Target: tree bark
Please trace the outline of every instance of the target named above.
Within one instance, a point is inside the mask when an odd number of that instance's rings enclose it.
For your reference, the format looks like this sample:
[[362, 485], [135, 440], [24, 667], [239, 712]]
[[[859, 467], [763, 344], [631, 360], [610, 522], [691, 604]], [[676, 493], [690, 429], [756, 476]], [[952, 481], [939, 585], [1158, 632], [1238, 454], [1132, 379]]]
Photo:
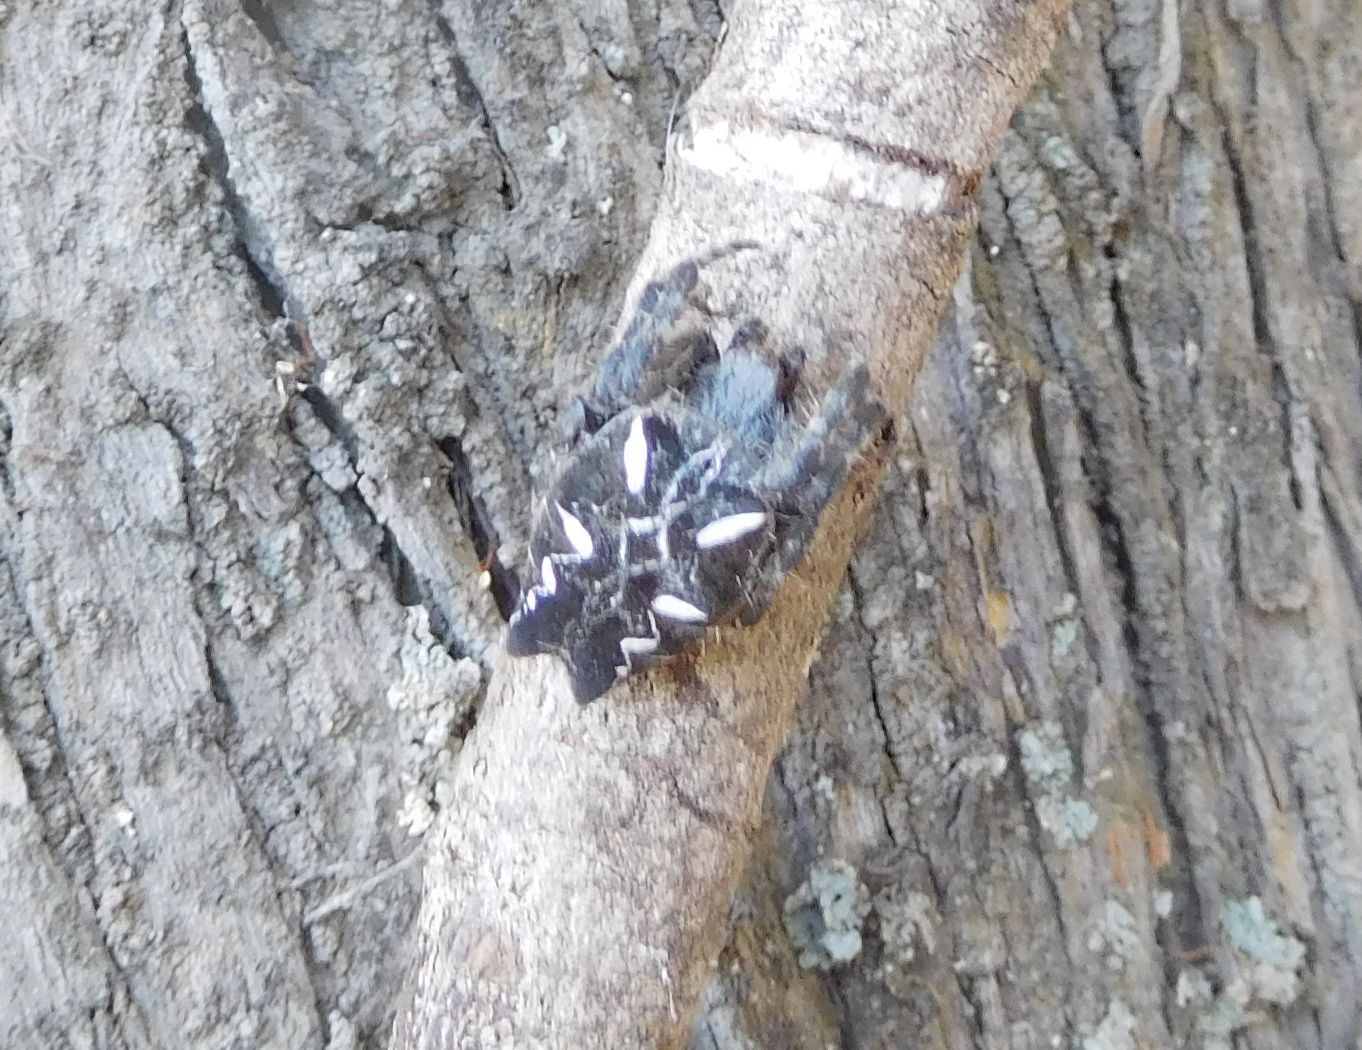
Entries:
[[[5, 414], [0, 551], [0, 1045], [20, 1047], [385, 1047], [411, 949], [422, 838], [476, 764], [461, 741], [507, 730], [497, 649], [508, 576], [491, 552], [523, 550], [531, 483], [543, 479], [556, 408], [598, 362], [649, 222], [663, 214], [639, 272], [703, 243], [669, 200], [696, 199], [696, 182], [662, 183], [670, 113], [704, 76], [724, 14], [713, 4], [352, 3], [340, 8], [195, 0], [146, 8], [73, 2], [0, 6], [0, 399]], [[692, 1046], [1353, 1046], [1359, 1038], [1359, 667], [1362, 225], [1362, 20], [1352, 4], [1077, 2], [1049, 73], [1020, 112], [979, 195], [983, 225], [925, 368], [775, 774]], [[674, 711], [679, 693], [657, 679], [657, 702], [610, 699], [610, 725], [549, 698], [541, 719], [569, 719], [602, 749]], [[663, 779], [664, 791], [587, 796], [575, 821], [633, 802], [639, 817], [705, 799], [693, 781]], [[771, 744], [718, 733], [726, 708], [713, 700], [676, 746], [747, 757]], [[918, 290], [892, 288], [872, 332], [834, 302], [818, 312], [875, 350]], [[730, 691], [757, 632], [734, 632], [696, 673]], [[685, 815], [706, 844], [740, 841], [753, 816], [741, 808]], [[773, 270], [720, 276], [719, 294], [770, 309]], [[785, 601], [810, 609], [839, 576], [831, 550]], [[809, 310], [808, 244], [788, 257], [793, 310]], [[853, 258], [863, 287], [894, 273], [885, 250]], [[818, 617], [793, 609], [778, 644], [806, 645]], [[733, 863], [733, 852], [700, 844], [679, 855], [690, 865]], [[673, 992], [679, 1009], [704, 972], [701, 951]], [[487, 939], [477, 955], [485, 977], [507, 958]]]
[[[409, 1006], [400, 1013], [394, 1046], [407, 1050], [479, 1045], [491, 1034], [506, 1046], [683, 1046], [726, 933], [726, 916], [760, 816], [762, 794], [874, 489], [867, 470], [826, 516], [807, 562], [754, 629], [719, 632], [698, 657], [627, 682], [599, 704], [578, 708], [558, 660], [502, 663], [455, 775], [452, 802], [434, 833], [425, 880]], [[711, 73], [690, 103], [636, 284], [715, 247], [742, 240], [759, 246], [706, 269], [711, 306], [735, 325], [752, 315], [763, 319], [776, 346], [805, 346], [805, 374], [831, 383], [850, 360], [867, 359], [888, 404], [904, 404], [948, 298], [976, 218], [975, 195], [1012, 110], [1043, 64], [1068, 3], [970, 2], [944, 7], [880, 0], [821, 7], [792, 2], [747, 5], [735, 15]]]

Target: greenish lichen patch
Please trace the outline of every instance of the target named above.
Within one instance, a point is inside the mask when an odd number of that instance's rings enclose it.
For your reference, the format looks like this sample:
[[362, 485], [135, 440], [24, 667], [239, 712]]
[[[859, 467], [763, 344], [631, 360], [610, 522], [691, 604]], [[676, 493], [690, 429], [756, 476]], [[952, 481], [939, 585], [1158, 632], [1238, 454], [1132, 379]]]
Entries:
[[1232, 945], [1252, 961], [1251, 978], [1255, 997], [1272, 1004], [1285, 1005], [1295, 1000], [1299, 991], [1299, 968], [1306, 955], [1305, 945], [1295, 937], [1282, 932], [1277, 921], [1266, 913], [1260, 898], [1254, 896], [1243, 900], [1229, 900], [1222, 906], [1221, 918], [1224, 929]]
[[785, 901], [783, 915], [786, 933], [798, 951], [798, 963], [806, 969], [828, 970], [851, 961], [862, 949], [862, 924], [869, 910], [867, 895], [853, 867], [843, 861], [833, 860], [814, 863], [806, 880]]
[[1068, 849], [1088, 840], [1095, 830], [1098, 822], [1097, 813], [1089, 803], [1070, 794], [1069, 789], [1074, 773], [1073, 761], [1060, 725], [1052, 721], [1035, 722], [1020, 732], [1019, 743], [1022, 769], [1033, 793], [1035, 811], [1042, 828], [1051, 834], [1060, 849]]
[[1081, 622], [1077, 615], [1078, 602], [1076, 596], [1071, 592], [1066, 592], [1056, 605], [1051, 623], [1051, 657], [1053, 662], [1059, 662], [1070, 654], [1078, 637]]
[[1196, 1039], [1193, 1044], [1203, 1050], [1230, 1050], [1235, 1044], [1235, 1034], [1261, 1018], [1265, 1007], [1290, 1005], [1300, 994], [1300, 968], [1305, 959], [1306, 947], [1299, 939], [1283, 932], [1277, 920], [1267, 913], [1259, 897], [1228, 901], [1221, 907], [1221, 922], [1226, 938], [1241, 963], [1246, 964], [1218, 989], [1207, 971], [1193, 967], [1180, 972], [1176, 988], [1177, 1007], [1190, 1012], [1190, 1023]]
[[1019, 741], [1022, 768], [1028, 780], [1035, 786], [1048, 793], [1060, 793], [1067, 789], [1073, 774], [1073, 762], [1060, 725], [1052, 721], [1040, 721], [1030, 725], [1020, 732]]
[[1137, 1050], [1138, 1045], [1134, 1035], [1136, 1024], [1135, 1018], [1127, 1006], [1119, 999], [1115, 999], [1110, 1003], [1107, 1013], [1091, 1034], [1084, 1037], [1082, 1041], [1083, 1050]]
[[1123, 970], [1127, 959], [1139, 951], [1140, 941], [1136, 919], [1121, 903], [1113, 899], [1107, 899], [1090, 930], [1087, 943], [1089, 950], [1104, 956], [1107, 967], [1116, 972]]

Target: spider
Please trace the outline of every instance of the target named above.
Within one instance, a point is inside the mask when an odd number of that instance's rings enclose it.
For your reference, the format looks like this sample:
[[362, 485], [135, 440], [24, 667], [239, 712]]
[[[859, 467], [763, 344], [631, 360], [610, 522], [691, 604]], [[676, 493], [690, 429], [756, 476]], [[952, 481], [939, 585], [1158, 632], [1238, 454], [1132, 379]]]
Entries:
[[790, 405], [803, 363], [802, 352], [785, 353], [773, 364], [764, 353], [766, 328], [756, 319], [743, 324], [721, 354], [704, 325], [679, 325], [688, 307], [709, 316], [695, 291], [704, 260], [686, 261], [644, 287], [635, 316], [599, 371], [590, 399], [576, 398], [566, 413], [570, 453], [538, 510], [529, 550], [537, 581], [525, 590], [510, 623], [508, 650], [514, 656], [554, 653], [566, 663], [578, 702], [594, 701], [620, 679], [697, 646], [711, 626], [760, 620], [784, 577], [802, 560], [820, 518], [866, 440], [888, 422], [884, 408], [872, 395], [865, 364], [850, 365], [807, 425], [796, 422]]

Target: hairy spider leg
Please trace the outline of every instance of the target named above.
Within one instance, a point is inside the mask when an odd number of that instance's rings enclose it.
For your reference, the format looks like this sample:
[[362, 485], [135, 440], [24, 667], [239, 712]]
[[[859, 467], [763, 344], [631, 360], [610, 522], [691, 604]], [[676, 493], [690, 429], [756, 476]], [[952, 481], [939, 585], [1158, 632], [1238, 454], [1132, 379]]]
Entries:
[[698, 268], [693, 260], [679, 265], [663, 278], [645, 285], [635, 313], [620, 340], [607, 355], [599, 369], [590, 399], [577, 396], [569, 402], [560, 419], [561, 438], [571, 447], [583, 437], [598, 432], [609, 419], [633, 405], [647, 404], [670, 388], [685, 389], [697, 371], [718, 354], [712, 337], [702, 328], [693, 327], [677, 330], [677, 325], [698, 284]]
[[716, 353], [712, 339], [701, 330], [677, 334], [674, 329], [698, 285], [698, 266], [694, 260], [681, 263], [660, 279], [646, 284], [640, 296], [636, 310], [618, 343], [605, 358], [598, 373], [593, 392], [596, 411], [608, 418], [632, 404], [645, 404], [666, 388], [668, 377], [684, 380], [705, 360]]
[[591, 433], [610, 417], [629, 406], [649, 402], [670, 388], [685, 390], [699, 367], [717, 356], [717, 347], [704, 327], [676, 330], [687, 305], [707, 315], [709, 310], [696, 294], [700, 269], [725, 256], [759, 247], [755, 242], [735, 241], [715, 248], [698, 257], [681, 262], [661, 278], [645, 284], [634, 314], [616, 346], [610, 351], [600, 367], [593, 390], [594, 404], [574, 405], [569, 427], [584, 423]]
[[767, 336], [766, 327], [754, 318], [744, 323], [717, 361], [708, 364], [697, 373], [686, 397], [687, 405], [709, 419], [759, 462], [775, 440], [786, 415], [786, 395], [784, 372], [768, 363], [761, 351]]
[[782, 441], [753, 486], [777, 507], [777, 546], [766, 571], [747, 598], [749, 607], [740, 618], [745, 625], [755, 623], [765, 612], [786, 575], [802, 561], [826, 506], [840, 489], [861, 448], [889, 419], [883, 405], [873, 396], [868, 369], [861, 363], [849, 368], [824, 399], [820, 412], [801, 430]]

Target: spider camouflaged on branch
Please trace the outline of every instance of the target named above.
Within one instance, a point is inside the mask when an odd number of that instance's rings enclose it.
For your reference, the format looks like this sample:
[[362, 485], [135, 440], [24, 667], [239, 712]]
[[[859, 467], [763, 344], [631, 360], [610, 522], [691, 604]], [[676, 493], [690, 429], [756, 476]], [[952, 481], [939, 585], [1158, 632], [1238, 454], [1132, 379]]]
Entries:
[[762, 353], [766, 329], [756, 320], [746, 322], [721, 354], [705, 326], [678, 324], [689, 305], [701, 319], [709, 315], [696, 295], [700, 260], [684, 262], [643, 289], [633, 321], [601, 367], [590, 399], [575, 399], [567, 415], [573, 448], [539, 509], [529, 549], [538, 580], [526, 590], [510, 622], [509, 653], [520, 656], [551, 652], [566, 661], [578, 701], [595, 700], [620, 678], [696, 646], [710, 626], [759, 620], [784, 578], [802, 559], [824, 510], [839, 489], [858, 451], [888, 421], [883, 406], [873, 398], [865, 364], [850, 365], [807, 425], [796, 422], [790, 405], [802, 363], [802, 353], [785, 353], [773, 366]]

